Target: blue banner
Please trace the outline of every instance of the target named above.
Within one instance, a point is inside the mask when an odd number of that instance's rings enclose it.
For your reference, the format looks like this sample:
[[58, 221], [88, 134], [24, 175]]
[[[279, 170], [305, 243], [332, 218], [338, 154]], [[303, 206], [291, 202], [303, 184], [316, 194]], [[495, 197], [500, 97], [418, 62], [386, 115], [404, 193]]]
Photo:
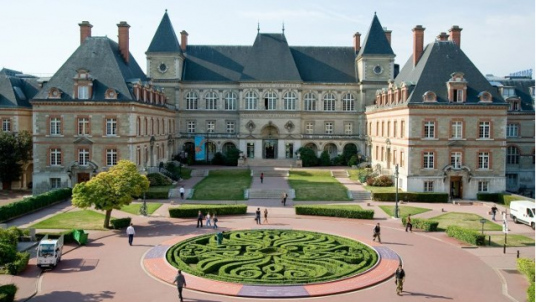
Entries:
[[195, 146], [195, 160], [198, 161], [202, 161], [206, 159], [205, 141], [205, 137], [204, 136], [196, 135], [195, 138], [194, 142]]

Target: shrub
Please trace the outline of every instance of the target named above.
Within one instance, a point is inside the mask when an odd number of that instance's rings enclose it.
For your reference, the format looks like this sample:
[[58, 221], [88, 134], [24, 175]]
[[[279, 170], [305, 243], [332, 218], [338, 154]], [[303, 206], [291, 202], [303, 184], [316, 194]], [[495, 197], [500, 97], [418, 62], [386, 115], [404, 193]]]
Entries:
[[[419, 218], [411, 218], [413, 227], [417, 229], [421, 229], [425, 231], [433, 232], [438, 230], [437, 229], [439, 224], [439, 222], [427, 219]], [[401, 220], [402, 220], [402, 225], [406, 226], [407, 216], [403, 216]]]
[[7, 229], [0, 229], [0, 243], [4, 243], [15, 247], [17, 246], [18, 238], [22, 235], [22, 231], [20, 230], [15, 227], [11, 227]]
[[348, 206], [326, 205], [299, 205], [295, 207], [295, 211], [297, 215], [306, 215], [323, 216], [338, 217], [360, 219], [373, 219], [374, 214], [374, 210], [364, 210], [357, 206]]
[[[398, 194], [399, 200], [414, 202], [442, 203], [448, 202], [449, 198], [448, 193], [427, 193], [405, 192], [399, 192]], [[383, 193], [373, 192], [372, 195], [372, 200], [379, 201], [395, 201], [395, 197], [396, 193]]]
[[162, 186], [171, 185], [172, 181], [167, 177], [159, 173], [150, 173], [146, 175], [150, 183], [150, 186]]
[[16, 249], [16, 245], [14, 246], [10, 244], [4, 243], [0, 243], [0, 265], [2, 265], [15, 261], [17, 252]]
[[212, 159], [211, 164], [216, 165], [223, 165], [225, 161], [225, 157], [224, 156], [221, 152], [216, 152], [218, 153], [215, 153], [213, 158]]
[[170, 217], [175, 218], [184, 218], [197, 217], [199, 210], [204, 214], [208, 212], [215, 213], [220, 216], [223, 215], [238, 215], [247, 213], [247, 205], [245, 204], [232, 205], [220, 204], [211, 205], [209, 204], [187, 204], [177, 207], [169, 208]]
[[390, 176], [382, 175], [375, 178], [374, 179], [373, 186], [386, 187], [393, 186], [393, 182]]
[[17, 275], [24, 271], [28, 264], [30, 258], [30, 254], [26, 252], [18, 253], [17, 251], [15, 260], [12, 262], [7, 264], [6, 266], [9, 273], [9, 274], [13, 275]]
[[340, 155], [339, 155], [335, 157], [331, 160], [331, 165], [335, 166], [339, 166], [344, 165], [347, 163], [341, 153]]
[[240, 152], [241, 151], [236, 148], [232, 148], [228, 149], [225, 155], [225, 165], [230, 166], [237, 166], [238, 164], [238, 160]]
[[485, 245], [485, 236], [477, 231], [460, 227], [452, 225], [447, 227], [447, 234], [449, 237], [453, 237], [465, 242], [469, 243], [474, 245], [481, 246]]
[[353, 155], [348, 161], [348, 166], [352, 166], [357, 165], [358, 161], [358, 157], [355, 155]]
[[518, 200], [525, 200], [529, 198], [522, 196], [513, 194], [505, 193], [477, 193], [477, 199], [483, 201], [488, 201], [509, 206], [511, 201]]
[[300, 158], [302, 161], [302, 166], [305, 167], [317, 166], [318, 164], [318, 159], [314, 151], [310, 148], [307, 148], [303, 147], [298, 149], [299, 155], [300, 153]]
[[[347, 164], [350, 166], [355, 165], [357, 162], [357, 157], [356, 155], [358, 151], [357, 150], [357, 146], [353, 144], [349, 144], [344, 147], [342, 155], [344, 161], [343, 164], [349, 163]], [[352, 158], [354, 158], [355, 156], [355, 163], [351, 164], [350, 162]]]
[[70, 198], [72, 194], [72, 188], [63, 188], [44, 193], [39, 195], [26, 198], [19, 201], [2, 206], [0, 206], [0, 222], [2, 222], [22, 216], [58, 202]]
[[150, 191], [145, 192], [145, 198], [148, 199], [168, 199], [169, 197], [169, 190], [167, 191], [152, 191], [148, 190]]
[[110, 221], [112, 229], [120, 229], [128, 227], [131, 223], [131, 218], [129, 217], [125, 218], [119, 218], [111, 219], [111, 221]]
[[322, 166], [329, 166], [331, 165], [331, 161], [330, 156], [328, 152], [329, 151], [324, 150], [321, 154], [320, 156], [319, 163]]
[[18, 289], [15, 284], [8, 284], [0, 286], [0, 302], [10, 302], [14, 301], [15, 295]]
[[530, 283], [530, 285], [528, 289], [527, 290], [527, 300], [533, 302], [535, 301], [535, 261], [532, 259], [523, 258], [519, 258], [518, 260], [517, 258], [517, 267], [519, 271], [525, 275], [528, 279]]

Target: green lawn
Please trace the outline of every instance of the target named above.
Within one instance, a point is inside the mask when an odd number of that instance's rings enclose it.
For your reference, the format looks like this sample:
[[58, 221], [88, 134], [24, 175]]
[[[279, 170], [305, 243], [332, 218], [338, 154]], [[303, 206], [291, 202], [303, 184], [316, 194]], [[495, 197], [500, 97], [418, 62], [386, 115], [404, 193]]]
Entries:
[[197, 200], [244, 200], [244, 190], [250, 187], [252, 179], [251, 180], [250, 170], [211, 170], [208, 177], [206, 177], [194, 187], [195, 191], [192, 199]]
[[[464, 213], [453, 212], [431, 218], [431, 220], [437, 221], [439, 222], [438, 229], [440, 231], [444, 231], [450, 225], [454, 225], [466, 228], [480, 231], [482, 229], [482, 225], [479, 220], [484, 218], [476, 214]], [[502, 231], [502, 226], [492, 222], [492, 221], [486, 219], [487, 221], [484, 225], [484, 231]]]
[[[364, 186], [365, 189], [373, 193], [396, 193], [396, 190], [394, 186], [386, 187], [368, 186]], [[399, 193], [404, 191], [399, 188]]]
[[[137, 215], [140, 213], [139, 211], [142, 205], [142, 203], [132, 203], [129, 205], [121, 207], [121, 211], [127, 212], [132, 214]], [[162, 204], [160, 203], [147, 203], [147, 210], [148, 214], [151, 214], [159, 208]]]
[[[513, 247], [534, 246], [536, 241], [532, 239], [523, 235], [516, 235], [514, 234], [510, 235], [510, 233], [507, 237], [507, 247]], [[491, 246], [494, 247], [502, 247], [504, 243], [504, 234], [493, 234], [495, 235], [491, 235]], [[486, 235], [486, 246], [488, 243], [488, 236], [490, 235]]]
[[331, 176], [330, 171], [309, 170], [311, 171], [290, 171], [290, 173], [288, 181], [291, 188], [295, 189], [296, 195], [295, 201], [346, 201], [350, 200], [347, 195], [347, 190], [345, 186], [340, 183], [334, 178]]
[[156, 186], [148, 187], [150, 188], [146, 191], [149, 193], [150, 192], [164, 192], [168, 193], [170, 189], [171, 189], [175, 186], [171, 185], [166, 185], [168, 186]]
[[31, 226], [29, 228], [42, 229], [73, 229], [96, 230], [104, 230], [103, 226], [105, 215], [91, 210], [81, 210], [79, 211], [74, 211], [58, 214], [52, 217]]
[[[399, 213], [401, 218], [410, 214], [415, 215], [426, 212], [431, 211], [431, 209], [422, 208], [418, 207], [406, 206], [399, 206]], [[394, 216], [394, 212], [395, 206], [379, 206], [384, 212], [391, 216]]]

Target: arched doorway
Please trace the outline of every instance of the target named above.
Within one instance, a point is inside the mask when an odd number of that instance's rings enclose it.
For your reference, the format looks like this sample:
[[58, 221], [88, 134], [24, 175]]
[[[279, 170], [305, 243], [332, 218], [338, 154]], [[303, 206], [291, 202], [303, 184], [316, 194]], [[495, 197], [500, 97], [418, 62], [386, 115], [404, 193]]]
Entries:
[[207, 162], [211, 162], [214, 157], [216, 152], [216, 145], [212, 142], [209, 142], [205, 143], [205, 148], [206, 152]]
[[225, 155], [227, 155], [228, 152], [233, 149], [236, 149], [236, 147], [234, 143], [228, 142], [224, 144], [222, 148], [222, 153]]
[[327, 151], [329, 155], [330, 159], [336, 158], [338, 154], [338, 150], [336, 145], [332, 143], [329, 143], [324, 146], [324, 151]]
[[186, 158], [186, 163], [188, 163], [189, 164], [194, 162], [195, 154], [195, 146], [194, 142], [187, 142], [183, 144], [184, 158]]
[[261, 135], [263, 139], [263, 158], [268, 159], [274, 159], [278, 158], [278, 141], [279, 131], [277, 127], [270, 122], [266, 126], [261, 129]]
[[315, 146], [317, 145], [313, 143], [309, 143], [305, 145], [304, 148], [308, 148], [313, 150], [315, 152], [315, 156], [317, 154], [318, 150], [317, 146]]

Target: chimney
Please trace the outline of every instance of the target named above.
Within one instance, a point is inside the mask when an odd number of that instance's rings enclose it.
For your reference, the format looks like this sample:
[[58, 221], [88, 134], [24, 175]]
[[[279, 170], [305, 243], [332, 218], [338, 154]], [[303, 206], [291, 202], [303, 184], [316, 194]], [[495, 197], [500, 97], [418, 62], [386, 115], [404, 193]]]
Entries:
[[450, 40], [454, 42], [459, 47], [461, 47], [461, 34], [462, 28], [456, 25], [453, 25], [451, 29], [449, 30], [450, 36]]
[[186, 52], [188, 44], [188, 33], [184, 30], [180, 32], [181, 36], [181, 45], [180, 45], [183, 52]]
[[448, 41], [449, 35], [448, 36], [445, 32], [441, 32], [437, 37], [437, 40], [440, 41]]
[[424, 32], [425, 28], [421, 25], [417, 25], [412, 31], [413, 31], [413, 60], [414, 66], [416, 66], [423, 52], [423, 48]]
[[361, 34], [358, 32], [356, 32], [353, 37], [354, 38], [353, 41], [355, 53], [359, 52], [360, 48], [361, 48], [360, 43], [360, 38]]
[[128, 65], [129, 61], [129, 31], [130, 25], [125, 21], [121, 21], [118, 25], [117, 23], [118, 29], [118, 38], [119, 50], [123, 58]]
[[391, 36], [392, 30], [388, 30], [388, 29], [384, 27], [384, 32], [386, 37], [389, 44], [390, 46], [391, 44]]
[[86, 38], [91, 37], [91, 29], [93, 26], [88, 22], [90, 21], [81, 21], [83, 22], [79, 23], [80, 29], [80, 44], [82, 44], [85, 42]]

